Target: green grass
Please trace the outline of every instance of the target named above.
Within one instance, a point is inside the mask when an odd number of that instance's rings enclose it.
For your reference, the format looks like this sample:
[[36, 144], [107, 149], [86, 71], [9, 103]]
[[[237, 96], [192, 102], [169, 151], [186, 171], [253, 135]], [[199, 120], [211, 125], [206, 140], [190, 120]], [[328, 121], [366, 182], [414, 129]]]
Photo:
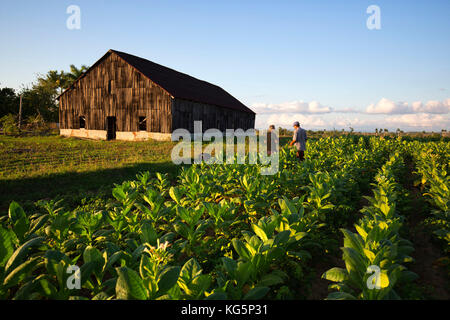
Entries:
[[[78, 205], [83, 198], [105, 198], [110, 196], [113, 183], [120, 183], [125, 180], [135, 179], [137, 173], [144, 171], [168, 173], [171, 177], [175, 178], [180, 168], [171, 162], [171, 151], [175, 143], [168, 141], [141, 141], [137, 142], [117, 141], [102, 141], [72, 138], [65, 138], [58, 135], [42, 136], [29, 136], [15, 137], [0, 135], [0, 215], [5, 214], [10, 202], [14, 200], [19, 201], [27, 208], [31, 208], [32, 202], [42, 199], [64, 198], [67, 205], [71, 207]], [[286, 144], [290, 138], [280, 138], [281, 144]]]
[[175, 176], [179, 168], [171, 162], [170, 153], [174, 143], [170, 142], [148, 141], [137, 142], [115, 141], [100, 141], [71, 138], [64, 138], [56, 135], [48, 136], [14, 137], [0, 136], [0, 210], [4, 211], [12, 200], [19, 200], [23, 203], [46, 198], [64, 197], [70, 201], [78, 202], [82, 198], [93, 196], [109, 195], [112, 185], [128, 179], [134, 179], [136, 174], [142, 171], [165, 172]]

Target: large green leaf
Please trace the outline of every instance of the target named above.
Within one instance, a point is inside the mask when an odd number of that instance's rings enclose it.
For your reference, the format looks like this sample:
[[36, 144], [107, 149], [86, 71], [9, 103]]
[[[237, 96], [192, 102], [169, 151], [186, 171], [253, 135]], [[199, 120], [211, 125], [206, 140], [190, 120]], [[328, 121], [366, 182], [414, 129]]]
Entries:
[[43, 240], [44, 242], [44, 237], [38, 237], [30, 240], [25, 243], [17, 249], [14, 252], [9, 259], [5, 267], [5, 274], [9, 274], [8, 273], [15, 268], [25, 260], [26, 256], [28, 253], [30, 248], [34, 246], [40, 245]]
[[32, 271], [38, 263], [40, 258], [39, 257], [35, 257], [21, 264], [11, 271], [4, 280], [3, 285], [7, 288], [13, 287], [13, 286], [17, 285], [20, 281], [24, 280], [27, 275]]
[[13, 201], [12, 201], [9, 207], [9, 211], [8, 214], [11, 221], [14, 224], [20, 220], [24, 219], [28, 218], [27, 217], [24, 211], [20, 205], [17, 202]]
[[180, 273], [180, 267], [176, 266], [177, 267], [169, 267], [165, 268], [161, 274], [159, 275], [158, 286], [158, 294], [161, 295], [165, 293], [170, 289], [177, 283]]
[[157, 233], [149, 222], [144, 222], [141, 227], [141, 231], [140, 238], [143, 243], [148, 243], [153, 246], [156, 245], [157, 239]]
[[198, 263], [195, 258], [192, 258], [184, 264], [181, 270], [180, 277], [178, 281], [179, 286], [189, 297], [194, 298], [199, 294], [201, 290], [205, 291], [207, 286], [208, 288], [210, 279], [201, 275], [202, 271], [201, 267]]
[[178, 188], [176, 187], [171, 187], [169, 191], [169, 194], [172, 199], [178, 204], [180, 204], [181, 198], [181, 196]]
[[92, 300], [109, 300], [110, 296], [105, 292], [101, 291], [103, 292], [100, 292], [93, 297]]
[[200, 266], [195, 258], [191, 258], [185, 263], [181, 269], [181, 273], [180, 275], [183, 279], [187, 279], [191, 280], [195, 278], [197, 276], [201, 274], [202, 270], [201, 266]]
[[364, 241], [366, 240], [368, 234], [367, 233], [362, 227], [356, 224], [355, 223], [355, 228], [360, 236], [361, 236]]
[[127, 257], [127, 254], [125, 252], [121, 251], [117, 251], [112, 254], [112, 255], [108, 257], [107, 263], [105, 268], [112, 268], [115, 263], [122, 261], [126, 261], [130, 259], [129, 256], [130, 256], [129, 253]]
[[57, 265], [62, 261], [66, 262], [66, 266], [67, 265], [71, 264], [70, 259], [63, 253], [59, 251], [55, 250], [47, 250], [44, 256], [46, 268], [48, 273], [51, 275], [56, 275], [57, 273]]
[[367, 249], [363, 249], [364, 255], [365, 253], [367, 260], [368, 258], [370, 262], [373, 263], [373, 261], [374, 261], [376, 257], [374, 253], [371, 251]]
[[84, 263], [91, 263], [95, 266], [93, 270], [96, 276], [100, 278], [101, 272], [102, 272], [106, 262], [105, 259], [101, 253], [97, 248], [91, 246], [87, 246], [84, 251], [83, 253], [83, 257]]
[[37, 291], [39, 291], [40, 287], [40, 286], [39, 282], [36, 277], [35, 279], [31, 280], [20, 286], [20, 287], [16, 292], [14, 295], [13, 300], [30, 300], [34, 298], [32, 297], [38, 295]]
[[205, 300], [226, 300], [227, 298], [227, 294], [223, 292], [214, 292], [205, 298]]
[[38, 280], [39, 286], [39, 292], [43, 295], [50, 298], [55, 298], [58, 292], [57, 288], [46, 278], [42, 277], [44, 278], [42, 278]]
[[358, 252], [362, 252], [364, 247], [362, 239], [358, 234], [355, 234], [345, 229], [341, 229], [341, 231], [344, 235], [344, 246], [352, 248]]
[[91, 246], [87, 246], [84, 251], [83, 254], [83, 258], [84, 262], [88, 262], [95, 261], [97, 262], [102, 261], [103, 263], [104, 259], [100, 251], [96, 248]]
[[132, 299], [137, 300], [146, 300], [148, 297], [147, 291], [142, 280], [137, 273], [133, 270], [127, 267], [116, 268], [118, 279], [116, 285], [116, 295], [117, 299], [121, 299], [130, 300]]
[[243, 300], [257, 300], [261, 299], [269, 292], [270, 288], [268, 287], [256, 287], [252, 289], [243, 297]]
[[230, 276], [234, 276], [235, 273], [237, 268], [237, 262], [234, 260], [227, 257], [224, 257], [221, 259], [225, 270], [229, 273]]
[[341, 248], [343, 252], [343, 258], [345, 262], [347, 271], [349, 272], [354, 271], [361, 275], [365, 274], [366, 270], [366, 265], [363, 259], [359, 253], [355, 250], [353, 248], [347, 247], [343, 247], [345, 248]]
[[282, 196], [282, 199], [278, 199], [278, 203], [280, 207], [283, 214], [296, 214], [297, 212], [297, 211], [294, 205], [284, 196]]
[[13, 253], [14, 249], [13, 242], [13, 238], [10, 231], [0, 226], [0, 267], [4, 267], [6, 263]]
[[280, 284], [284, 282], [282, 278], [279, 276], [275, 274], [271, 273], [264, 276], [262, 278], [258, 283], [258, 286], [271, 286]]
[[323, 273], [322, 278], [332, 281], [336, 282], [340, 282], [344, 281], [348, 278], [348, 274], [346, 270], [341, 268], [335, 267]]
[[291, 234], [290, 230], [284, 230], [286, 231], [279, 232], [275, 237], [274, 241], [274, 245], [281, 245], [281, 246], [285, 244], [289, 241], [290, 235]]
[[13, 201], [10, 205], [9, 210], [9, 217], [12, 223], [14, 232], [15, 232], [18, 238], [22, 240], [29, 227], [29, 220], [26, 214], [22, 208], [17, 202]]
[[124, 191], [123, 190], [122, 186], [118, 186], [114, 188], [113, 187], [112, 194], [118, 201], [122, 201], [123, 202], [126, 198], [127, 197]]
[[34, 220], [33, 221], [31, 225], [30, 229], [28, 232], [28, 234], [32, 234], [36, 232], [46, 224], [46, 223], [49, 219], [49, 214], [44, 214], [46, 215], [43, 215]]
[[242, 242], [241, 240], [237, 239], [233, 239], [232, 242], [232, 244], [236, 251], [242, 259], [246, 260], [250, 260], [251, 258], [250, 252], [248, 250]]
[[267, 241], [268, 239], [267, 235], [266, 234], [262, 228], [255, 224], [251, 224], [253, 225], [251, 226], [256, 235], [263, 241]]

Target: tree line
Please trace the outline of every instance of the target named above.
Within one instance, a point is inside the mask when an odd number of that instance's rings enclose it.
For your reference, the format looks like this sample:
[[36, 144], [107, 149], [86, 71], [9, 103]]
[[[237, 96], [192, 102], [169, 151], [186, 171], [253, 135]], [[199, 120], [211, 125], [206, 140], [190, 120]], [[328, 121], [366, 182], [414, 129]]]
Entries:
[[21, 119], [23, 119], [23, 123], [37, 122], [36, 120], [47, 122], [58, 122], [58, 104], [56, 98], [66, 89], [71, 86], [73, 82], [85, 72], [89, 68], [84, 65], [78, 68], [74, 65], [70, 65], [70, 71], [63, 71], [51, 70], [44, 74], [38, 75], [36, 80], [28, 87], [17, 90], [7, 87], [0, 87], [0, 125], [5, 129], [5, 122], [10, 125], [18, 124], [19, 118], [20, 97], [22, 97]]

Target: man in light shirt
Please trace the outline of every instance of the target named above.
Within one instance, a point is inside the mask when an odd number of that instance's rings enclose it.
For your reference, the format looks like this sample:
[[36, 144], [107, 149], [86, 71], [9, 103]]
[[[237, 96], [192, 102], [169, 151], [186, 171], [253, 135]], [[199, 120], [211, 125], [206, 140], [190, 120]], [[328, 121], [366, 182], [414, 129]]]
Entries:
[[304, 159], [304, 153], [306, 149], [307, 133], [305, 132], [307, 131], [302, 128], [300, 128], [300, 125], [298, 121], [297, 121], [293, 123], [294, 129], [293, 139], [290, 143], [291, 147], [294, 144], [297, 150], [297, 157], [299, 161], [303, 161]]

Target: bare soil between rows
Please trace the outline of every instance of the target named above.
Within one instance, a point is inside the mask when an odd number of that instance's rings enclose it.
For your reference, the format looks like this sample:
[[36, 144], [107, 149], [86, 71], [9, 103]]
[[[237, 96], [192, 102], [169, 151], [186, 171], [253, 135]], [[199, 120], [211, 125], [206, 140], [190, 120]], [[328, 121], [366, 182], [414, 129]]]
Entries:
[[446, 300], [450, 300], [449, 287], [449, 276], [447, 268], [442, 262], [445, 258], [445, 254], [439, 245], [434, 240], [431, 233], [422, 221], [430, 216], [429, 210], [422, 192], [419, 187], [414, 187], [413, 182], [416, 177], [412, 174], [413, 168], [410, 163], [409, 170], [411, 173], [406, 186], [410, 194], [410, 209], [407, 216], [406, 226], [409, 233], [409, 239], [413, 244], [415, 251], [410, 255], [415, 259], [414, 263], [410, 265], [410, 270], [419, 275], [417, 283], [422, 289], [427, 299]]

